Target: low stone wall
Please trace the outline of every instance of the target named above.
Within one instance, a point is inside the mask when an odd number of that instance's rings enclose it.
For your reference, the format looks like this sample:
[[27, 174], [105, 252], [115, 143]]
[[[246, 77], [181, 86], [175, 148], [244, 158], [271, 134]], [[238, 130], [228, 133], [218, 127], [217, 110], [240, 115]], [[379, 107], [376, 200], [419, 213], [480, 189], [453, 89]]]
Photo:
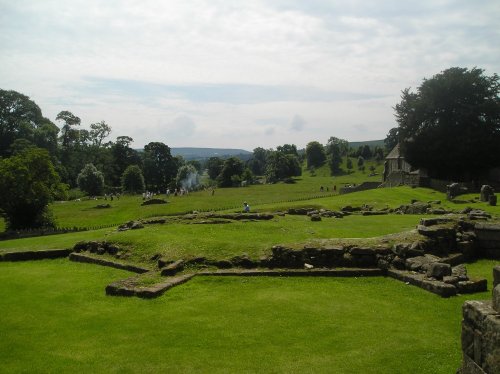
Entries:
[[72, 250], [70, 249], [54, 249], [50, 250], [31, 251], [13, 252], [8, 252], [0, 253], [0, 261], [24, 261], [44, 259], [50, 259], [68, 257]]
[[77, 253], [71, 253], [69, 256], [69, 260], [77, 262], [88, 263], [101, 265], [129, 271], [141, 274], [150, 271], [151, 269], [130, 264], [125, 264], [114, 261], [109, 260], [99, 257], [93, 256], [89, 254]]
[[134, 296], [142, 298], [154, 298], [160, 296], [169, 289], [178, 285], [185, 283], [195, 276], [195, 274], [187, 274], [170, 278], [166, 281], [149, 287], [141, 287], [133, 284], [135, 279], [131, 278], [113, 283], [107, 286], [105, 290], [107, 295], [118, 296]]
[[297, 277], [310, 276], [333, 277], [360, 277], [383, 276], [384, 272], [380, 269], [360, 269], [352, 268], [350, 269], [312, 269], [308, 270], [304, 269], [297, 269], [293, 270], [287, 269], [276, 269], [272, 270], [262, 269], [257, 270], [239, 269], [234, 269], [211, 271], [202, 271], [197, 273], [197, 275], [208, 276], [282, 276]]
[[461, 339], [462, 343], [463, 359], [462, 367], [458, 372], [462, 374], [500, 374], [500, 266], [496, 266], [493, 271], [494, 275], [493, 301], [466, 301], [463, 306], [462, 335]]

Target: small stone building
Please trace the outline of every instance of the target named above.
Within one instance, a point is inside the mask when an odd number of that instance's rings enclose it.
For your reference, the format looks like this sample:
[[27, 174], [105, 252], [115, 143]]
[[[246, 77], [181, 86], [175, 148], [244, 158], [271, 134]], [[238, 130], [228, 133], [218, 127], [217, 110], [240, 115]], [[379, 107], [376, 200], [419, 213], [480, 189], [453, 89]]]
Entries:
[[393, 187], [401, 185], [422, 186], [425, 184], [425, 179], [427, 179], [427, 172], [423, 169], [415, 169], [406, 161], [404, 156], [401, 151], [399, 142], [387, 156], [384, 163], [383, 186], [388, 187]]

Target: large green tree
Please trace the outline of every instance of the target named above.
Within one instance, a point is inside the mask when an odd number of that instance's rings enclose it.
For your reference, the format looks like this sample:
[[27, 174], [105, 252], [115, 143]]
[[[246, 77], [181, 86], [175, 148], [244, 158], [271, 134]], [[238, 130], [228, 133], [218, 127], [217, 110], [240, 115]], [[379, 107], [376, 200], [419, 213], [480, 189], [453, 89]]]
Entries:
[[249, 167], [253, 174], [258, 175], [262, 175], [266, 172], [265, 171], [267, 160], [267, 158], [269, 151], [261, 147], [258, 147], [253, 150], [253, 154], [252, 158], [248, 161], [247, 166]]
[[29, 228], [53, 225], [48, 210], [48, 204], [57, 196], [61, 194], [62, 190], [59, 177], [54, 168], [47, 151], [39, 148], [28, 148], [18, 154], [8, 158], [0, 159], [0, 214], [6, 219], [8, 229], [16, 229]]
[[214, 180], [218, 177], [221, 172], [224, 165], [224, 160], [218, 157], [211, 157], [207, 160], [206, 164], [207, 172], [209, 176], [210, 179]]
[[275, 183], [275, 182], [296, 176], [301, 176], [301, 168], [298, 157], [295, 155], [278, 151], [270, 151], [268, 157], [265, 176], [267, 181], [271, 183]]
[[11, 146], [16, 140], [23, 139], [30, 142], [39, 147], [48, 149], [51, 154], [55, 154], [57, 147], [57, 136], [58, 128], [49, 120], [42, 116], [41, 110], [37, 104], [28, 97], [15, 91], [0, 89], [0, 156], [8, 156], [12, 154]]
[[306, 146], [306, 151], [305, 149], [307, 166], [309, 168], [313, 167], [316, 168], [321, 166], [325, 163], [326, 159], [326, 155], [324, 147], [322, 144], [316, 141], [310, 141]]
[[500, 87], [498, 74], [487, 76], [482, 69], [453, 67], [425, 80], [414, 93], [408, 89], [403, 90], [401, 100], [395, 107], [395, 113], [398, 124], [398, 134], [402, 152], [411, 165], [417, 168], [426, 168], [431, 176], [461, 180], [481, 177], [488, 169], [500, 165]]
[[147, 187], [156, 191], [160, 190], [161, 191], [165, 190], [169, 183], [173, 181], [177, 173], [179, 165], [177, 161], [172, 157], [170, 148], [162, 142], [151, 142], [144, 146], [143, 161], [144, 168], [143, 169]]
[[349, 148], [347, 140], [342, 139], [334, 137], [330, 137], [326, 146], [326, 151], [328, 163], [332, 175], [338, 174], [342, 172], [340, 166], [342, 162], [342, 157], [347, 155]]
[[236, 186], [240, 185], [241, 181], [241, 177], [244, 170], [244, 166], [241, 160], [235, 157], [231, 157], [225, 160], [221, 171], [217, 178], [217, 183], [219, 187], [229, 187]]

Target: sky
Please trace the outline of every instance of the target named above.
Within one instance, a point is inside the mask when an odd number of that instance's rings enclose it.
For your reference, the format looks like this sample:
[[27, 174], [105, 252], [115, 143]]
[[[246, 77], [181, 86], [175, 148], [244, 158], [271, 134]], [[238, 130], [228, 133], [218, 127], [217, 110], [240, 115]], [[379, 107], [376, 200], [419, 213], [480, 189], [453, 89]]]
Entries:
[[488, 76], [500, 72], [500, 0], [421, 0], [412, 2], [401, 0], [288, 0], [246, 1], [212, 0], [15, 0], [0, 0], [0, 89], [17, 91], [28, 96], [39, 105], [44, 116], [54, 121], [60, 111], [67, 110], [82, 119], [82, 128], [103, 120], [113, 129], [109, 140], [126, 135], [134, 139], [133, 147], [140, 148], [151, 141], [160, 141], [172, 147], [200, 147], [253, 149], [257, 147], [272, 148], [285, 144], [293, 144], [302, 149], [311, 140], [326, 144], [331, 136], [356, 141], [383, 139], [391, 128], [396, 126], [393, 107], [400, 99], [401, 90], [418, 87], [422, 81], [450, 67], [482, 68]]

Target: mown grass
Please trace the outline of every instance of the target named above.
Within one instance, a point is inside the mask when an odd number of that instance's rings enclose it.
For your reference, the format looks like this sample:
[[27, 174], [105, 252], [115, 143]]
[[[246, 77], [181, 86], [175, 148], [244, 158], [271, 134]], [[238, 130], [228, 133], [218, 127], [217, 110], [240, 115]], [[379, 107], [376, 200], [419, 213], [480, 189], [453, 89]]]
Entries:
[[180, 258], [187, 259], [195, 257], [206, 257], [212, 259], [227, 259], [238, 255], [245, 254], [252, 258], [257, 259], [264, 255], [270, 255], [272, 246], [278, 244], [289, 244], [299, 242], [305, 242], [316, 239], [341, 238], [367, 238], [409, 230], [415, 227], [419, 221], [419, 216], [381, 216], [375, 217], [349, 216], [342, 219], [324, 219], [320, 222], [312, 222], [309, 217], [301, 216], [276, 217], [270, 221], [235, 222], [228, 224], [204, 224], [198, 225], [181, 223], [150, 226], [142, 230], [134, 230], [123, 232], [113, 232], [108, 234], [107, 239], [119, 245], [132, 249], [131, 258], [139, 262], [146, 260], [157, 253], [174, 260]]
[[[110, 282], [130, 276], [127, 272], [64, 260], [0, 263], [0, 358], [4, 372], [183, 372], [231, 373], [235, 372], [340, 373], [453, 373], [460, 365], [460, 332], [461, 306], [466, 299], [490, 299], [490, 292], [444, 299], [422, 290], [388, 278], [337, 279], [333, 278], [238, 278], [198, 277], [154, 300], [105, 296], [104, 287]], [[150, 226], [138, 231], [117, 232], [114, 228], [14, 240], [0, 241], [0, 251], [67, 248], [82, 240], [109, 240], [132, 249], [131, 260], [144, 261], [156, 252], [173, 259], [202, 256], [220, 259], [248, 253], [252, 258], [268, 253], [272, 245], [330, 238], [367, 238], [412, 229], [421, 217], [390, 215], [368, 217], [356, 216], [312, 222], [304, 216], [286, 216], [263, 222], [239, 222], [215, 225], [190, 225], [177, 222]], [[301, 206], [334, 209], [347, 205], [357, 206], [367, 204], [380, 208], [388, 206], [393, 208], [416, 199], [423, 201], [441, 200], [444, 207], [460, 209], [466, 206], [445, 201], [444, 194], [421, 188], [380, 189], [345, 195], [330, 195], [333, 185], [360, 183], [368, 177], [359, 173], [332, 178], [322, 168], [312, 177], [305, 173], [296, 184], [261, 185], [244, 188], [218, 189], [213, 197], [206, 191], [182, 197], [170, 197], [170, 204], [142, 207], [140, 197], [128, 196], [113, 201], [111, 209], [94, 209], [101, 201], [55, 203], [52, 207], [60, 227], [92, 227], [118, 224], [133, 219], [182, 213], [194, 210], [238, 210], [244, 200], [249, 201], [253, 211], [272, 211]], [[484, 260], [468, 266], [470, 276], [487, 276], [491, 286], [491, 270], [496, 262]], [[480, 203], [470, 205], [500, 215], [499, 208]], [[320, 194], [319, 186], [329, 186], [329, 193]]]
[[[18, 263], [0, 263], [0, 357], [3, 372], [128, 372], [135, 373], [180, 372], [231, 373], [236, 372], [313, 373], [452, 373], [461, 365], [460, 335], [461, 305], [471, 295], [445, 299], [389, 278], [236, 278], [198, 277], [154, 300], [105, 296], [103, 290], [107, 283], [128, 275], [123, 271], [60, 260], [44, 260]], [[476, 276], [487, 276], [491, 283], [491, 270], [496, 262], [483, 260], [469, 266], [469, 273]], [[472, 299], [488, 299], [490, 291], [474, 295]]]
[[106, 240], [131, 250], [130, 259], [136, 262], [145, 262], [155, 254], [161, 254], [165, 257], [173, 259], [198, 257], [202, 256], [212, 259], [227, 259], [244, 253], [256, 259], [263, 255], [269, 255], [272, 245], [311, 241], [315, 239], [342, 238], [367, 238], [410, 230], [418, 224], [420, 217], [411, 215], [365, 216], [352, 215], [342, 219], [326, 218], [319, 222], [313, 222], [307, 216], [294, 216], [276, 217], [269, 221], [237, 221], [226, 224], [189, 224], [176, 222], [157, 225], [147, 225], [144, 229], [121, 232], [111, 229], [107, 229], [42, 237], [0, 241], [0, 252], [60, 248], [69, 248], [81, 240]]

